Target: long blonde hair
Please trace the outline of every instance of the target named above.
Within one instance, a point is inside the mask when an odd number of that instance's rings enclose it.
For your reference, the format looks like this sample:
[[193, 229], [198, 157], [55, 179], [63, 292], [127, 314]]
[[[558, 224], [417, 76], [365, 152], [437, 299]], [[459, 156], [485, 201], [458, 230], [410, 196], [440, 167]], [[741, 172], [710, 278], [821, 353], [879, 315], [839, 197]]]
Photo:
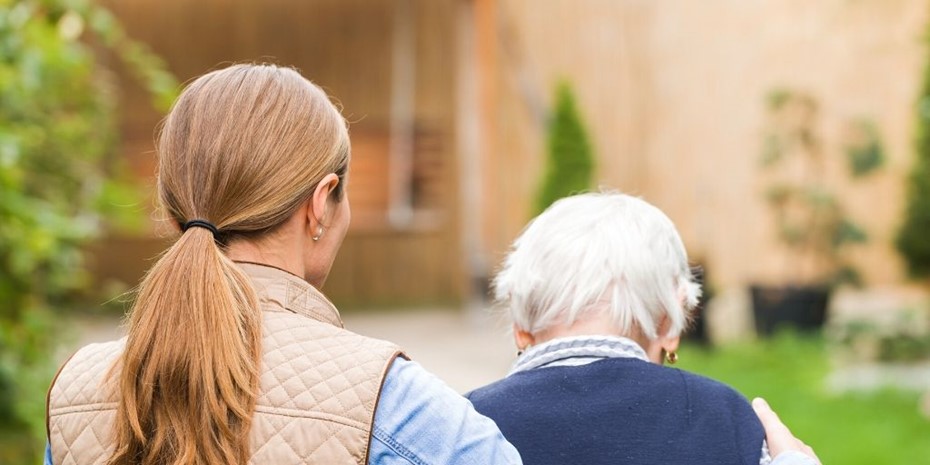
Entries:
[[[345, 176], [349, 155], [349, 141], [345, 121], [323, 91], [291, 69], [268, 65], [236, 65], [201, 76], [184, 90], [164, 122], [159, 139], [158, 197], [164, 209], [179, 225], [195, 219], [211, 222], [219, 231], [216, 237], [206, 228], [187, 228], [145, 276], [130, 314], [128, 339], [119, 367], [119, 401], [115, 424], [115, 450], [109, 465], [245, 464], [250, 457], [249, 432], [258, 392], [261, 345], [261, 319], [256, 295], [249, 280], [224, 253], [223, 246], [229, 241], [268, 233], [286, 221], [312, 193], [317, 184], [328, 172]], [[341, 182], [334, 195], [339, 202], [343, 194]]]

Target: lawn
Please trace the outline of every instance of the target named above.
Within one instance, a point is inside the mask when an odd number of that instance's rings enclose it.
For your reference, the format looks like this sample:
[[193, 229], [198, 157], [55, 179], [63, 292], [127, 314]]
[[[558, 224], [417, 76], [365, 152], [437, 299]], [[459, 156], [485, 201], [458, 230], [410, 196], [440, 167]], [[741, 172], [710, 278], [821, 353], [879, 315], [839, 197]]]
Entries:
[[833, 394], [825, 390], [824, 381], [830, 368], [824, 343], [821, 339], [783, 334], [775, 339], [714, 349], [686, 346], [681, 349], [678, 367], [728, 383], [750, 398], [758, 396], [766, 398], [796, 435], [813, 447], [824, 464], [860, 465], [889, 464], [930, 464], [930, 420], [920, 415], [918, 408], [919, 393], [891, 391], [849, 394]]

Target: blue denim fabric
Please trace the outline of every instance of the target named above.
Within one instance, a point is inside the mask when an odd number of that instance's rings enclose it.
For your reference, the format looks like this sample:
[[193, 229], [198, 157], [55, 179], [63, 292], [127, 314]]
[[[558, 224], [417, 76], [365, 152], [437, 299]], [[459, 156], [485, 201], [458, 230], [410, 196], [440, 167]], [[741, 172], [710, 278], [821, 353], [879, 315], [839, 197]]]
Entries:
[[393, 465], [522, 464], [520, 456], [514, 447], [505, 440], [499, 429], [493, 421], [477, 413], [469, 402], [415, 362], [397, 358], [392, 365], [385, 380], [375, 418], [368, 464]]
[[[376, 411], [368, 464], [384, 465], [455, 465], [459, 464], [506, 465], [522, 465], [518, 451], [503, 436], [493, 421], [477, 413], [469, 402], [415, 362], [399, 358], [394, 361], [387, 374]], [[52, 465], [51, 451], [47, 444], [44, 465]]]

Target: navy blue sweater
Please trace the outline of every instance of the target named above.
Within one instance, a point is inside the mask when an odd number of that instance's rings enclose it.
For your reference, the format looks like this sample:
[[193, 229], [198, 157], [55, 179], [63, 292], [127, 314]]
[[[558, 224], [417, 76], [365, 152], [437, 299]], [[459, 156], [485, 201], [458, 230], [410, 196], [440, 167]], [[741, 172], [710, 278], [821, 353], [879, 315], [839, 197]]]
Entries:
[[667, 465], [758, 465], [764, 436], [762, 426], [745, 398], [724, 384], [693, 374], [631, 358], [611, 358], [581, 366], [540, 368], [518, 373], [467, 394], [477, 411], [495, 420], [505, 437], [518, 449], [526, 465], [606, 464]]

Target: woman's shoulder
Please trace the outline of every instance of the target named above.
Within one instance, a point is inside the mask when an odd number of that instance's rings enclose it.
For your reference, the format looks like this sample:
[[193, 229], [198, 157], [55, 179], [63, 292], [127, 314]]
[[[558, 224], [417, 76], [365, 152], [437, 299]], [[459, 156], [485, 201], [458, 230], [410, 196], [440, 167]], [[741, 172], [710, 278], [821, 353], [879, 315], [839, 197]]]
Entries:
[[703, 399], [716, 400], [739, 403], [747, 408], [751, 408], [747, 398], [734, 388], [723, 382], [703, 375], [677, 368], [669, 367], [661, 367], [665, 370], [676, 373], [680, 378], [691, 395], [698, 396]]
[[704, 405], [713, 406], [719, 406], [723, 403], [736, 405], [749, 411], [751, 407], [746, 397], [730, 386], [722, 382], [703, 375], [677, 368], [639, 360], [623, 359], [604, 360], [604, 366], [610, 366], [642, 384], [649, 385], [658, 390], [666, 389], [673, 391], [681, 390], [687, 392], [689, 398]]
[[306, 315], [289, 312], [263, 312], [263, 336], [266, 347], [273, 348], [292, 345], [303, 346], [310, 350], [335, 350], [341, 353], [349, 352], [386, 354], [391, 356], [402, 352], [399, 346], [389, 341], [362, 335], [332, 323], [312, 318]]
[[108, 383], [114, 382], [114, 377], [108, 376], [123, 352], [126, 341], [125, 337], [118, 340], [85, 345], [77, 351], [62, 364], [49, 387], [48, 396], [48, 406], [50, 411], [60, 407], [89, 404], [98, 404], [108, 402], [111, 390], [101, 388]]
[[88, 344], [82, 347], [72, 354], [61, 366], [59, 370], [59, 378], [63, 372], [70, 371], [83, 374], [86, 377], [93, 373], [96, 373], [108, 371], [110, 367], [122, 353], [125, 348], [127, 338], [125, 337], [115, 340]]
[[676, 392], [687, 393], [687, 397], [706, 405], [719, 406], [723, 403], [740, 406], [746, 409], [751, 409], [746, 398], [732, 387], [720, 381], [698, 374], [676, 368], [663, 366], [633, 358], [616, 358], [603, 360], [580, 366], [550, 367], [536, 369], [514, 374], [467, 393], [466, 397], [477, 404], [487, 401], [497, 401], [512, 396], [522, 396], [528, 389], [539, 390], [541, 386], [549, 384], [561, 387], [567, 383], [596, 384], [600, 385], [613, 384], [628, 384], [654, 392]]
[[507, 377], [474, 389], [464, 394], [464, 397], [474, 404], [476, 407], [481, 405], [483, 401], [497, 396], [502, 394], [506, 394], [508, 385], [512, 384], [512, 377]]

